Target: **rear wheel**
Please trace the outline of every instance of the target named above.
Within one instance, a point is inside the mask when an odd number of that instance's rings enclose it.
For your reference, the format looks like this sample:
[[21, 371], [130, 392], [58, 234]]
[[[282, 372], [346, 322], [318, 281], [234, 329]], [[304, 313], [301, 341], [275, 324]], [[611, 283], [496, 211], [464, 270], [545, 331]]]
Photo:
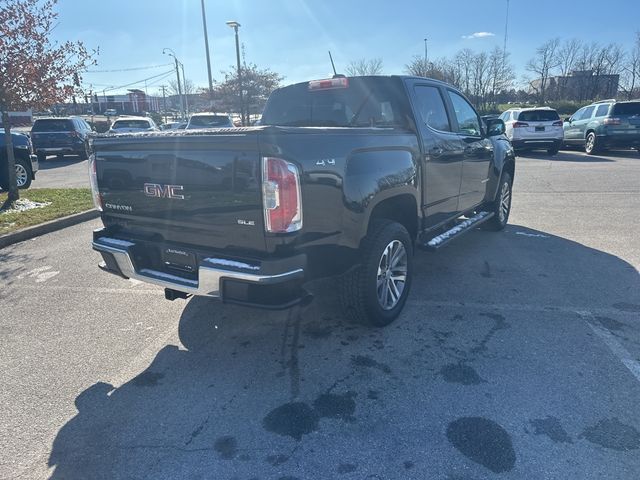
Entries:
[[89, 148], [87, 144], [85, 144], [83, 148], [84, 149], [79, 152], [78, 151], [78, 155], [80, 159], [81, 160], [87, 160], [89, 156]]
[[501, 178], [496, 199], [490, 205], [487, 211], [494, 213], [494, 216], [489, 220], [482, 224], [482, 229], [493, 231], [500, 231], [504, 229], [508, 222], [511, 207], [512, 193], [512, 177], [508, 172], [504, 172]]
[[361, 246], [361, 262], [356, 268], [341, 277], [340, 294], [342, 306], [347, 316], [358, 322], [379, 327], [388, 325], [401, 313], [409, 293], [412, 276], [412, 260], [413, 246], [408, 232], [401, 224], [388, 220], [375, 220]]
[[45, 161], [47, 157], [46, 154], [42, 153], [38, 153], [37, 156], [38, 162], [41, 163]]
[[552, 156], [556, 155], [559, 151], [559, 147], [558, 146], [554, 146], [547, 149], [547, 154], [551, 156]]
[[57, 154], [56, 156], [57, 160], [63, 160], [64, 156], [64, 154]]
[[585, 140], [585, 151], [589, 156], [598, 152], [599, 147], [597, 139], [595, 132], [589, 132]]
[[25, 160], [16, 158], [15, 162], [16, 176], [16, 182], [19, 189], [27, 189], [31, 184], [32, 179], [31, 172], [30, 168]]

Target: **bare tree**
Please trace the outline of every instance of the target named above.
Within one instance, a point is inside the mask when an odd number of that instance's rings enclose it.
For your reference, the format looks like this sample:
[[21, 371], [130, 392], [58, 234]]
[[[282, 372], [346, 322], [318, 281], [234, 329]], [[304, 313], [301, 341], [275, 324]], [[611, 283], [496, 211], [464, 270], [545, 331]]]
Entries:
[[[180, 83], [181, 89], [182, 89], [182, 93], [187, 95], [197, 93], [198, 89], [195, 85], [190, 79], [186, 79]], [[168, 87], [168, 91], [170, 95], [178, 95], [179, 93], [178, 85], [177, 80], [172, 80], [168, 82], [169, 86]]]
[[548, 82], [553, 70], [559, 66], [560, 62], [558, 55], [558, 51], [560, 43], [560, 38], [554, 38], [546, 42], [536, 49], [536, 53], [534, 58], [530, 59], [525, 68], [537, 76], [532, 85], [537, 94], [539, 103], [544, 104], [546, 97], [545, 95]]
[[489, 95], [483, 103], [497, 104], [498, 95], [502, 92], [512, 88], [515, 75], [512, 64], [509, 61], [509, 54], [502, 49], [496, 46], [489, 55], [488, 62], [488, 73]]
[[626, 60], [622, 66], [622, 76], [621, 87], [627, 99], [630, 100], [637, 97], [640, 97], [640, 75], [640, 31], [636, 33], [636, 38], [632, 48], [627, 55]]
[[420, 77], [428, 77], [429, 69], [429, 63], [421, 56], [414, 56], [410, 63], [405, 65], [405, 70], [407, 74]]
[[381, 58], [375, 58], [368, 60], [363, 58], [358, 60], [352, 61], [349, 64], [346, 69], [347, 76], [355, 76], [378, 75], [382, 73], [383, 69], [383, 63]]

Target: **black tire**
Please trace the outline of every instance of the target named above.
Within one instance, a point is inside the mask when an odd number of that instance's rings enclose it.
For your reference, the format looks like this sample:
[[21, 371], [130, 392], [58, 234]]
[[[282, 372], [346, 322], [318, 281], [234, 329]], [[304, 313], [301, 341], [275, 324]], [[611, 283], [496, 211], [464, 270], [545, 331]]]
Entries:
[[64, 154], [57, 154], [56, 156], [57, 160], [61, 160], [60, 161], [64, 159]]
[[585, 151], [588, 155], [592, 155], [598, 153], [599, 149], [598, 141], [595, 132], [589, 132], [585, 139]]
[[21, 189], [27, 189], [30, 187], [32, 180], [32, 172], [29, 163], [23, 159], [16, 158], [15, 161], [16, 173], [18, 188]]
[[[512, 195], [512, 185], [513, 181], [511, 175], [507, 172], [503, 172], [498, 188], [495, 199], [488, 207], [486, 211], [493, 212], [494, 216], [489, 220], [482, 224], [483, 229], [491, 231], [502, 231], [506, 226], [510, 215]], [[506, 197], [506, 212], [503, 206], [503, 201]]]
[[38, 162], [41, 163], [45, 162], [47, 157], [46, 154], [42, 153], [38, 153], [37, 156]]
[[559, 147], [558, 146], [554, 146], [547, 149], [547, 153], [549, 156], [553, 156], [557, 155], [559, 151]]
[[[340, 277], [340, 296], [342, 307], [347, 317], [359, 323], [377, 327], [386, 326], [396, 319], [403, 309], [410, 290], [413, 271], [412, 263], [413, 245], [409, 234], [405, 227], [398, 223], [388, 220], [374, 220], [362, 244], [360, 265]], [[401, 277], [404, 270], [404, 283], [400, 279], [395, 280], [392, 274], [396, 272], [396, 277]], [[396, 262], [391, 265], [385, 262], [385, 258]], [[400, 293], [396, 297], [393, 292]]]
[[89, 148], [87, 144], [85, 144], [83, 150], [79, 151], [78, 154], [80, 160], [87, 160], [89, 157]]

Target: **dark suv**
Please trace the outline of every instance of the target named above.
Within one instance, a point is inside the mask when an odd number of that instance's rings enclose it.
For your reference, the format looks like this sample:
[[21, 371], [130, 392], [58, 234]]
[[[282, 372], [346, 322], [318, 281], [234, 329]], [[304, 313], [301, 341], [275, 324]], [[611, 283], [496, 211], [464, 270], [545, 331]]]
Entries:
[[640, 153], [640, 100], [628, 101], [616, 101], [612, 99], [600, 101], [580, 109], [569, 118], [564, 124], [564, 144], [571, 146], [583, 146], [587, 154], [594, 154], [608, 148], [636, 148]]
[[53, 118], [42, 118], [35, 120], [34, 124], [31, 131], [31, 138], [39, 161], [44, 161], [48, 155], [56, 155], [60, 159], [65, 155], [77, 155], [83, 160], [88, 159], [89, 149], [89, 137], [92, 132], [92, 130], [88, 123], [82, 119], [77, 117], [57, 117]]
[[[16, 133], [11, 133], [14, 154], [16, 173], [17, 187], [23, 189], [29, 188], [33, 179], [35, 179], [35, 175], [38, 170], [38, 160], [34, 154], [31, 142], [29, 138], [26, 134]], [[4, 129], [0, 128], [0, 188], [7, 190], [9, 185], [7, 163], [6, 139]]]

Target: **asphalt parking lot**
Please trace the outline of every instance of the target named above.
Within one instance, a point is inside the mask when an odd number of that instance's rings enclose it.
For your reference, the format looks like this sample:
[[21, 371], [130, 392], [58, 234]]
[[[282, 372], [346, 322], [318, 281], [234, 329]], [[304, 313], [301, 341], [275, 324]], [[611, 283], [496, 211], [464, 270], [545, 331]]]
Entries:
[[[159, 288], [106, 275], [95, 267], [100, 257], [90, 249], [91, 231], [100, 221], [85, 223], [0, 250], [1, 371], [0, 478], [51, 479], [449, 479], [636, 479], [640, 470], [640, 209], [640, 155], [631, 151], [590, 157], [578, 152], [562, 152], [555, 158], [536, 153], [518, 158], [511, 223], [503, 233], [474, 231], [437, 254], [417, 253], [415, 282], [404, 313], [393, 325], [381, 330], [348, 323], [340, 314], [332, 280], [310, 285], [316, 299], [309, 305], [282, 312], [267, 312], [226, 305], [202, 297], [168, 303]], [[46, 181], [56, 168], [55, 159], [38, 180]]]
[[39, 162], [39, 171], [36, 175], [36, 179], [32, 184], [32, 188], [89, 188], [88, 163], [86, 160], [82, 160], [77, 156], [65, 156], [62, 160], [58, 160], [55, 156], [49, 156], [45, 162]]

